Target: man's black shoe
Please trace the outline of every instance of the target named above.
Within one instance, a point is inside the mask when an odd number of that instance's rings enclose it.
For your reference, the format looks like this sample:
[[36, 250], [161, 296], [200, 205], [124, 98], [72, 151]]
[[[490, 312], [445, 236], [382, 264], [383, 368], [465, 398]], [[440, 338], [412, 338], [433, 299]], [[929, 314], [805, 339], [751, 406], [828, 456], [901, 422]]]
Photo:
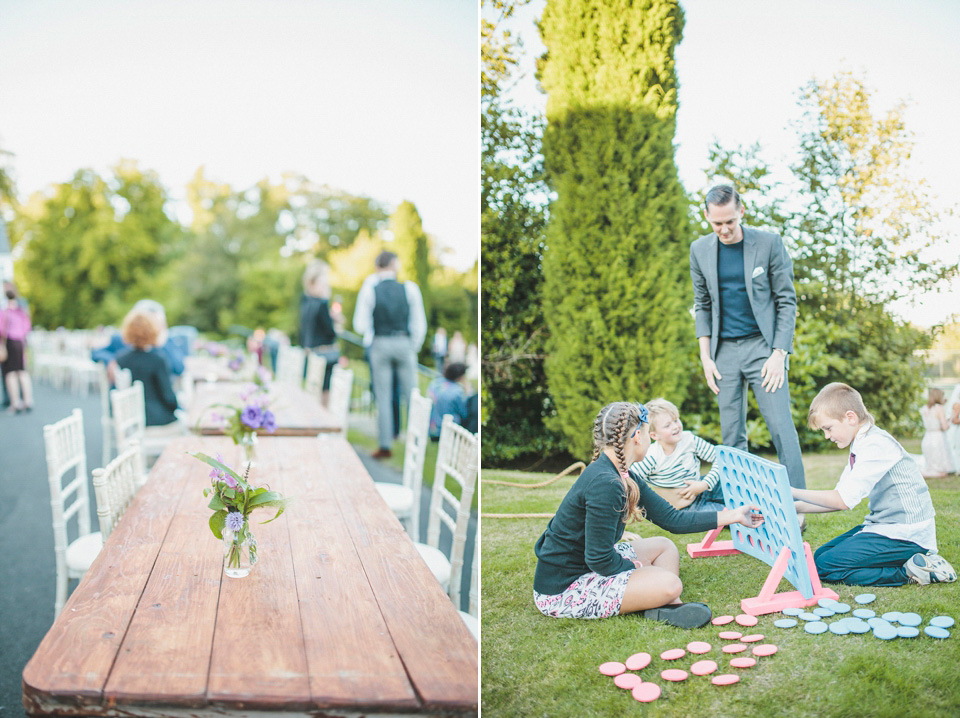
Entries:
[[703, 626], [711, 620], [712, 612], [705, 604], [697, 602], [688, 602], [690, 603], [672, 604], [643, 611], [643, 616], [652, 620], [683, 628], [695, 628]]

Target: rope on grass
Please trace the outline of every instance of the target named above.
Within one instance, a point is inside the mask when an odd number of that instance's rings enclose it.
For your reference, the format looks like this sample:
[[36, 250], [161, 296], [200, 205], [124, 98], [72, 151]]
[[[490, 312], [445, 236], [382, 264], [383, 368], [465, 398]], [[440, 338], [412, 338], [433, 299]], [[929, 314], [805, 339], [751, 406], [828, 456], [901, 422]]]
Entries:
[[[577, 461], [552, 478], [536, 484], [519, 483], [496, 480], [481, 479], [482, 482], [492, 484], [531, 489], [540, 488], [550, 485], [573, 471], [577, 469], [583, 469], [586, 465], [581, 461]], [[480, 513], [481, 518], [551, 518], [556, 514], [552, 513], [536, 513], [504, 514]]]

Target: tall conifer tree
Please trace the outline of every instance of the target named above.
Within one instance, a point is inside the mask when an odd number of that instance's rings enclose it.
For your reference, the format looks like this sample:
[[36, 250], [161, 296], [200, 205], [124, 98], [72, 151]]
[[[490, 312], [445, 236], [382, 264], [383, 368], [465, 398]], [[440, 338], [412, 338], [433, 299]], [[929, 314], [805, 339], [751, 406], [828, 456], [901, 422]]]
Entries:
[[557, 198], [551, 205], [544, 260], [544, 309], [551, 337], [546, 368], [550, 391], [558, 410], [554, 422], [574, 455], [590, 454], [592, 418], [605, 403], [622, 399], [640, 401], [661, 395], [681, 404], [694, 338], [687, 250], [692, 230], [686, 197], [678, 179], [673, 146], [678, 96], [673, 53], [682, 36], [683, 13], [677, 0], [548, 0], [540, 28], [547, 51], [540, 62], [539, 79], [548, 96], [547, 128], [542, 145], [548, 181]]

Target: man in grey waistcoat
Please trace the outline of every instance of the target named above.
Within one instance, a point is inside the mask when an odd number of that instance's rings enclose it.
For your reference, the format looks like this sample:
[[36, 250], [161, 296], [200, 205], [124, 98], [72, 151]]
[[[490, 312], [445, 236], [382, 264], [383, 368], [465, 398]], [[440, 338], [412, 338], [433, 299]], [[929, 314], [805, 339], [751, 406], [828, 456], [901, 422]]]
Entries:
[[377, 405], [379, 449], [372, 456], [378, 459], [388, 458], [392, 455], [393, 429], [392, 401], [394, 374], [399, 386], [399, 395], [403, 406], [408, 403], [411, 390], [416, 386], [417, 366], [417, 355], [426, 335], [427, 327], [422, 295], [418, 286], [411, 281], [397, 282], [399, 261], [395, 252], [383, 251], [375, 260], [376, 272], [365, 280], [358, 294], [353, 321], [354, 330], [366, 338], [372, 337], [369, 350], [372, 383]]
[[744, 211], [739, 195], [731, 185], [716, 185], [706, 194], [704, 216], [714, 231], [693, 241], [690, 250], [690, 268], [694, 291], [695, 321], [702, 365], [707, 385], [718, 398], [723, 444], [747, 451], [747, 386], [751, 387], [770, 433], [780, 461], [786, 467], [791, 487], [806, 488], [798, 436], [791, 414], [791, 405], [787, 380], [788, 358], [792, 350], [797, 308], [791, 260], [779, 235], [743, 226], [741, 221]]

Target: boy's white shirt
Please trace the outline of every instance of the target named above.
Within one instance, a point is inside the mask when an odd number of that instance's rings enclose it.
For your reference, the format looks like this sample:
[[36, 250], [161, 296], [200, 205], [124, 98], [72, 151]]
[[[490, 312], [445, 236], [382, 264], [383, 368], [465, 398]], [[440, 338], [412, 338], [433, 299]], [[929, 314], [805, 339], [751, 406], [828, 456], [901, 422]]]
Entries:
[[[695, 443], [695, 436], [692, 432], [684, 430], [681, 434], [680, 438], [673, 451], [670, 455], [666, 454], [659, 442], [652, 443], [645, 458], [650, 458], [654, 464], [654, 468], [645, 479], [650, 484], [664, 488], [675, 488], [685, 486], [683, 480], [690, 481], [705, 479], [700, 474], [701, 461], [696, 452]], [[664, 475], [674, 474], [681, 471], [684, 479], [664, 480]], [[632, 467], [637, 467], [641, 462], [637, 462]]]
[[[850, 445], [850, 452], [856, 456], [853, 468], [847, 463], [835, 488], [847, 507], [852, 509], [868, 496], [873, 488], [902, 457], [902, 448], [893, 440], [879, 433], [867, 434], [874, 425], [868, 424], [860, 428]], [[914, 542], [929, 550], [937, 550], [935, 520], [931, 519], [911, 524], [867, 524], [862, 531], [879, 534], [890, 538]]]

